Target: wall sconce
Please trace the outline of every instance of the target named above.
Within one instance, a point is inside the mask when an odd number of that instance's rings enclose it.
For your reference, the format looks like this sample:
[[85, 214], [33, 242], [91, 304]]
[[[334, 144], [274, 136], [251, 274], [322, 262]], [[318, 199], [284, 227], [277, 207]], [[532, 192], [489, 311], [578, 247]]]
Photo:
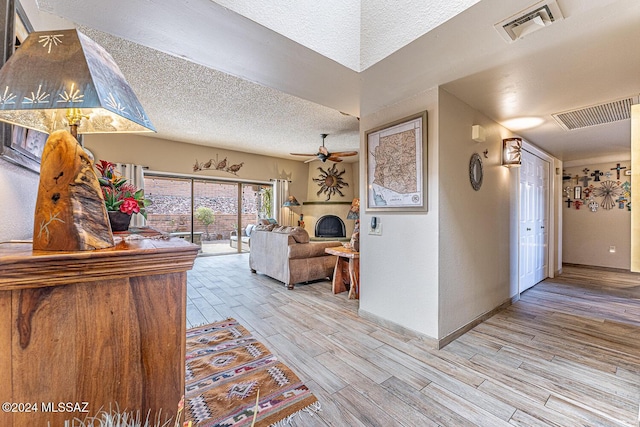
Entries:
[[503, 154], [502, 165], [508, 167], [519, 167], [521, 163], [522, 138], [508, 138], [503, 140]]
[[485, 134], [485, 130], [482, 126], [478, 125], [472, 125], [472, 139], [476, 142], [480, 143], [481, 142], [485, 142], [486, 138]]

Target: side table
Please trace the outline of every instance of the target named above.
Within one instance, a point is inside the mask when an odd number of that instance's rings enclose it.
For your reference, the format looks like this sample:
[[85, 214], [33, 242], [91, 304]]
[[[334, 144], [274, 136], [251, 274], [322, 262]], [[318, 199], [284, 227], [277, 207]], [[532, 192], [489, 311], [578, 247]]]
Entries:
[[[359, 252], [340, 246], [340, 247], [325, 248], [326, 253], [337, 256], [336, 264], [334, 270], [332, 286], [334, 294], [346, 291], [347, 289], [345, 283], [350, 284], [348, 299], [359, 299]], [[348, 278], [344, 273], [346, 269], [348, 266]]]

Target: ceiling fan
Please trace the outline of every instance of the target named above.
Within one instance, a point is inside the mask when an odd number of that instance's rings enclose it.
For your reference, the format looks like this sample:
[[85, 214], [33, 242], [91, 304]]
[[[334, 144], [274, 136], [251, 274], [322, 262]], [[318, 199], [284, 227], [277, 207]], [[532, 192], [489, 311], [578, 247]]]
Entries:
[[328, 160], [335, 162], [340, 162], [342, 161], [341, 157], [345, 157], [357, 155], [359, 153], [356, 151], [351, 151], [337, 152], [331, 153], [325, 146], [325, 139], [329, 134], [321, 134], [322, 140], [322, 146], [320, 146], [317, 153], [313, 154], [291, 153], [291, 155], [302, 156], [315, 156], [305, 161], [305, 164], [316, 160], [320, 160], [325, 163]]

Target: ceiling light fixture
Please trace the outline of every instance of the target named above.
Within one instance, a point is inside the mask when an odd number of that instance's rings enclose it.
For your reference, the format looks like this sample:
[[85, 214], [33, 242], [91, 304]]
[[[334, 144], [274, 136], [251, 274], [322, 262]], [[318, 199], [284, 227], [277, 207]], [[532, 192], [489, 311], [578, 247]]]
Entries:
[[511, 119], [501, 122], [502, 126], [512, 131], [516, 131], [534, 128], [540, 125], [544, 122], [544, 119], [537, 117], [520, 117]]

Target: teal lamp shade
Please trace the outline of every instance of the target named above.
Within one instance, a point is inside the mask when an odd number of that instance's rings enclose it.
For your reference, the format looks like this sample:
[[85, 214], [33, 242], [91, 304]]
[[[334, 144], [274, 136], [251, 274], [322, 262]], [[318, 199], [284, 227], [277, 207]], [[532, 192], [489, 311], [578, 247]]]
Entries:
[[282, 207], [287, 207], [300, 206], [300, 204], [294, 196], [289, 196], [287, 200], [283, 203]]

